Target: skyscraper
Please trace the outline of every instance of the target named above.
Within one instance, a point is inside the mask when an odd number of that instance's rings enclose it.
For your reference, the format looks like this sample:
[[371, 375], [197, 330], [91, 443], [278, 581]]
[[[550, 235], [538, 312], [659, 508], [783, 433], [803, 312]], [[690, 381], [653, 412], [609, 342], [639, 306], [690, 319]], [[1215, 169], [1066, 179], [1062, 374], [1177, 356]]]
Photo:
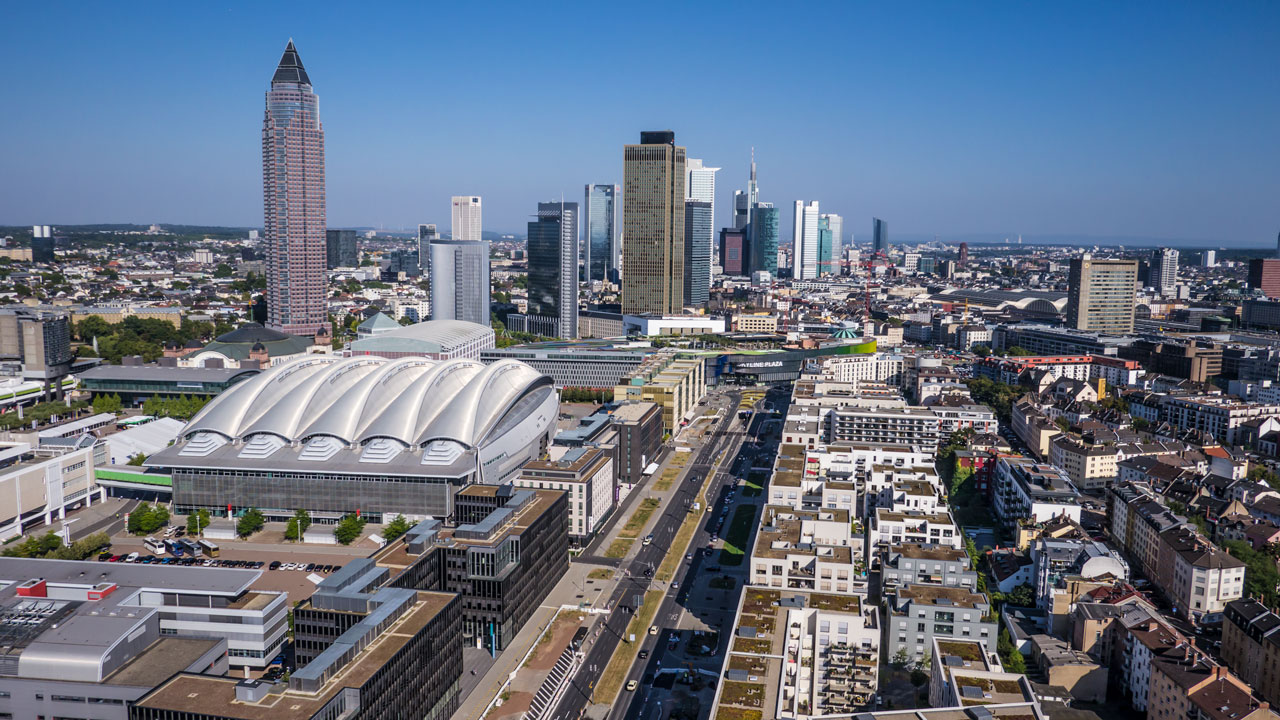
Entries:
[[749, 274], [746, 232], [745, 229], [723, 228], [720, 233], [719, 261], [724, 274], [728, 276], [744, 276]]
[[873, 245], [872, 249], [873, 255], [887, 256], [889, 248], [889, 240], [887, 226], [887, 222], [873, 216]]
[[957, 263], [958, 267], [963, 268], [967, 266], [969, 252], [967, 242], [961, 242], [959, 246]]
[[801, 280], [816, 278], [818, 274], [819, 246], [818, 226], [819, 216], [819, 205], [817, 201], [807, 202], [798, 199], [794, 204], [793, 227], [793, 267], [792, 278]]
[[820, 215], [818, 221], [818, 252], [817, 256], [818, 276], [832, 275], [832, 247], [833, 243], [829, 217], [825, 215]]
[[779, 218], [780, 212], [770, 203], [757, 203], [752, 211], [753, 221], [750, 226], [749, 245], [751, 256], [750, 273], [762, 271], [770, 273], [771, 277], [776, 278], [778, 273], [778, 260]]
[[477, 196], [453, 196], [452, 201], [452, 226], [450, 240], [432, 240], [430, 247], [430, 277], [432, 318], [438, 320], [461, 320], [490, 325], [490, 300], [491, 290], [489, 252], [489, 242], [481, 240], [482, 215], [481, 198]]
[[624, 146], [624, 209], [622, 301], [624, 313], [678, 314], [682, 308], [684, 285], [684, 216], [686, 148], [675, 146], [674, 131], [647, 131], [641, 133], [640, 144]]
[[578, 331], [578, 313], [579, 243], [578, 239], [579, 207], [577, 202], [539, 202], [535, 221], [528, 222], [528, 306], [527, 313], [530, 331], [538, 334], [569, 339], [577, 338]]
[[326, 269], [333, 269], [341, 267], [348, 267], [353, 268], [359, 265], [356, 231], [352, 230], [326, 230]]
[[451, 239], [457, 241], [482, 241], [482, 202], [479, 196], [454, 196], [452, 200], [451, 227]]
[[326, 219], [324, 133], [319, 117], [318, 100], [291, 39], [278, 64], [267, 93], [262, 134], [264, 210], [267, 272], [267, 324], [272, 328], [286, 333], [311, 336], [328, 327], [326, 297]]
[[621, 247], [621, 224], [619, 220], [619, 207], [621, 200], [621, 189], [618, 185], [602, 184], [590, 184], [585, 186], [585, 205], [586, 235], [584, 264], [586, 268], [585, 276], [588, 281], [605, 280], [617, 282]]
[[1255, 258], [1249, 261], [1247, 282], [1250, 289], [1261, 290], [1265, 296], [1271, 299], [1280, 298], [1280, 259]]
[[1137, 287], [1137, 260], [1095, 259], [1087, 253], [1070, 261], [1067, 313], [1067, 325], [1073, 328], [1112, 334], [1128, 334], [1133, 332]]
[[733, 224], [734, 229], [745, 229], [752, 220], [752, 213], [758, 200], [758, 188], [756, 172], [756, 165], [754, 161], [754, 149], [752, 149], [748, 187], [746, 191], [734, 191]]
[[843, 217], [837, 214], [829, 213], [820, 217], [826, 219], [828, 227], [831, 233], [830, 250], [830, 273], [838, 275], [842, 273], [842, 264], [839, 259], [843, 256]]
[[418, 224], [418, 254], [420, 266], [423, 275], [429, 277], [430, 265], [430, 246], [432, 242], [439, 239], [439, 233], [435, 224]]
[[1161, 248], [1153, 252], [1152, 257], [1150, 276], [1150, 284], [1160, 296], [1169, 296], [1173, 294], [1177, 279], [1179, 254], [1177, 250], [1172, 248]]
[[685, 245], [684, 306], [702, 307], [708, 302], [711, 277], [711, 261], [713, 238], [713, 207], [711, 203], [698, 200], [686, 200], [685, 205]]

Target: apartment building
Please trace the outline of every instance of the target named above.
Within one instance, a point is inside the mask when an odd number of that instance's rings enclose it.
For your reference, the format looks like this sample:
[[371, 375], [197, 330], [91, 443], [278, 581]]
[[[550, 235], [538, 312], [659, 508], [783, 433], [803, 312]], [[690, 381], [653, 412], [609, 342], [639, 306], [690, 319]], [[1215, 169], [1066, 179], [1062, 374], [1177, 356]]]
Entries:
[[951, 699], [957, 692], [956, 674], [974, 671], [982, 673], [1003, 672], [1003, 668], [998, 655], [987, 642], [980, 640], [934, 638], [931, 652], [929, 702], [930, 707], [943, 707], [961, 703]]
[[932, 649], [934, 638], [947, 638], [985, 640], [989, 643], [994, 643], [999, 630], [986, 595], [971, 592], [963, 588], [919, 584], [901, 587], [889, 595], [886, 617], [885, 646], [890, 659], [905, 657], [909, 660], [920, 660]]
[[886, 353], [837, 356], [825, 359], [819, 372], [819, 377], [824, 379], [842, 383], [855, 383], [864, 382], [881, 383], [897, 387], [903, 386], [905, 360], [902, 355]]
[[877, 508], [870, 516], [870, 526], [868, 530], [868, 544], [873, 548], [910, 543], [961, 548], [963, 544], [963, 535], [950, 512], [946, 510], [936, 512], [898, 511], [887, 508]]
[[1002, 456], [997, 461], [995, 483], [995, 494], [993, 508], [997, 518], [1010, 530], [1026, 520], [1035, 523], [1065, 516], [1078, 523], [1080, 519], [1079, 491], [1062, 471], [1051, 465], [1039, 464], [1027, 458]]
[[1054, 437], [1050, 442], [1049, 462], [1064, 471], [1069, 479], [1079, 488], [1086, 490], [1105, 488], [1115, 484], [1118, 473], [1117, 464], [1119, 457], [1118, 448], [1113, 445], [1091, 444], [1065, 434]]
[[1263, 699], [1274, 704], [1280, 701], [1280, 616], [1254, 598], [1242, 598], [1227, 603], [1222, 630], [1221, 660]]
[[1252, 420], [1268, 418], [1280, 418], [1280, 405], [1242, 402], [1230, 396], [1215, 395], [1189, 397], [1167, 396], [1160, 401], [1162, 418], [1181, 430], [1194, 430], [1206, 433], [1226, 444], [1238, 444], [1244, 440], [1245, 430], [1244, 425]]
[[1183, 522], [1157, 501], [1150, 490], [1140, 485], [1121, 485], [1111, 489], [1108, 496], [1108, 532], [1111, 539], [1128, 557], [1135, 570], [1159, 585], [1161, 578], [1171, 579], [1174, 564], [1171, 556], [1164, 551], [1167, 547], [1161, 540], [1161, 535], [1169, 529], [1181, 526]]
[[1172, 604], [1175, 613], [1198, 622], [1219, 620], [1228, 603], [1242, 598], [1244, 590], [1245, 566], [1243, 562], [1216, 546], [1192, 527], [1183, 526], [1168, 529], [1160, 535], [1163, 551], [1173, 557], [1173, 569], [1171, 582], [1166, 581], [1161, 586]]
[[1149, 718], [1192, 718], [1210, 720], [1274, 720], [1280, 717], [1265, 703], [1252, 696], [1251, 688], [1227, 669], [1194, 650], [1188, 649], [1181, 657], [1171, 653], [1153, 660], [1147, 712]]
[[787, 507], [765, 506], [750, 558], [751, 584], [774, 588], [809, 590], [841, 593], [866, 592], [866, 576], [863, 558], [863, 538], [852, 534], [849, 512], [841, 510], [804, 511]]
[[1027, 395], [1012, 403], [1010, 424], [1013, 432], [1032, 453], [1037, 458], [1044, 461], [1050, 458], [1053, 439], [1061, 435], [1062, 431], [1041, 411], [1033, 396]]
[[912, 543], [887, 546], [880, 551], [880, 568], [883, 587], [886, 591], [901, 586], [917, 584], [927, 584], [962, 588], [976, 593], [977, 574], [967, 553], [962, 549], [945, 546], [924, 545]]

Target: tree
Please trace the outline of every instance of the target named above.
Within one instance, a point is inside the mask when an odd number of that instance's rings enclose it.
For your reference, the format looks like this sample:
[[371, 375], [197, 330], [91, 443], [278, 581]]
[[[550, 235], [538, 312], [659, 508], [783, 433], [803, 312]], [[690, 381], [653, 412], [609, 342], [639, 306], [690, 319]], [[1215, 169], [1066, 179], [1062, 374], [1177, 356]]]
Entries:
[[137, 453], [128, 460], [127, 465], [132, 466], [142, 466], [148, 456], [143, 453]]
[[410, 530], [412, 526], [401, 513], [384, 527], [382, 535], [385, 540], [389, 542], [395, 540]]
[[974, 473], [972, 468], [967, 466], [961, 466], [957, 461], [957, 465], [952, 477], [950, 488], [949, 496], [954, 497], [958, 497], [961, 493], [966, 483], [972, 478]]
[[265, 518], [259, 509], [251, 508], [244, 513], [237, 522], [236, 531], [240, 537], [245, 538], [262, 529], [265, 524]]
[[215, 267], [214, 274], [214, 278], [228, 278], [233, 276], [234, 270], [231, 266], [225, 263], [220, 263]]
[[1012, 346], [1007, 349], [1007, 354], [1011, 357], [1033, 356], [1035, 354], [1030, 351], [1019, 346]]
[[1025, 659], [1020, 651], [1014, 650], [1007, 657], [1002, 660], [1006, 672], [1021, 674], [1026, 674], [1026, 666]]
[[334, 533], [336, 541], [344, 545], [348, 545], [359, 537], [363, 530], [365, 525], [365, 520], [355, 515], [350, 514], [343, 517], [341, 521], [336, 525]]
[[1007, 602], [1015, 607], [1034, 607], [1035, 603], [1035, 590], [1032, 585], [1025, 583], [1016, 587], [1008, 593]]
[[1060, 416], [1054, 420], [1054, 424], [1064, 433], [1069, 432], [1071, 426], [1069, 421], [1064, 417]]
[[295, 511], [294, 518], [297, 522], [299, 539], [305, 533], [312, 523], [312, 519], [308, 512], [304, 509], [299, 509]]
[[198, 535], [202, 533], [204, 529], [208, 527], [210, 520], [210, 513], [206, 510], [200, 509], [188, 515], [186, 530], [189, 535]]
[[983, 358], [987, 357], [991, 355], [991, 348], [985, 345], [974, 345], [971, 351], [976, 355]]
[[147, 503], [143, 503], [129, 513], [126, 531], [136, 535], [145, 535], [153, 532], [166, 525], [169, 519], [169, 511], [164, 507], [159, 505], [153, 506]]
[[293, 541], [298, 541], [301, 537], [298, 527], [298, 521], [296, 517], [287, 520], [284, 536], [286, 540]]
[[1275, 607], [1280, 599], [1276, 589], [1280, 582], [1280, 574], [1277, 570], [1274, 558], [1262, 551], [1255, 551], [1244, 540], [1225, 541], [1223, 545], [1232, 556], [1246, 564], [1244, 596], [1258, 598], [1266, 607]]
[[114, 395], [98, 394], [93, 397], [92, 406], [95, 413], [118, 413], [121, 408], [121, 401], [119, 395]]

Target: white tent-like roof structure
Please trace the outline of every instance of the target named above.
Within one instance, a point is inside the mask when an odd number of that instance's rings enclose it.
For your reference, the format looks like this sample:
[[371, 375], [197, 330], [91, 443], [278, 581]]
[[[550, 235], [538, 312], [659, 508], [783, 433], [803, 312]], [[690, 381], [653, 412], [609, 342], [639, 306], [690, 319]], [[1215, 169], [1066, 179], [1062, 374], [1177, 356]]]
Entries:
[[421, 447], [435, 440], [451, 440], [471, 448], [479, 446], [523, 397], [540, 388], [552, 386], [552, 380], [522, 362], [507, 359], [487, 366], [470, 360], [437, 361], [415, 356], [392, 360], [374, 356], [344, 358], [314, 354], [277, 366], [233, 387], [214, 399], [183, 428], [182, 436], [187, 439], [199, 433], [213, 433], [230, 440], [248, 441], [266, 435], [286, 444], [336, 440], [352, 448], [376, 440], [394, 440], [408, 447]]

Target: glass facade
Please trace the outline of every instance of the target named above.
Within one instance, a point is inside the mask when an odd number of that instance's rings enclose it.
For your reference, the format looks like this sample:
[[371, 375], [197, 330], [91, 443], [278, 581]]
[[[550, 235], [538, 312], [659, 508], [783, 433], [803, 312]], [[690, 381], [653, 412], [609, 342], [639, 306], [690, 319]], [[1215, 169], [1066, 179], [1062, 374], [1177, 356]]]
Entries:
[[708, 303], [711, 277], [711, 253], [713, 233], [713, 211], [711, 203], [699, 201], [685, 201], [685, 248], [684, 306], [699, 307]]
[[776, 278], [778, 267], [779, 210], [769, 203], [758, 203], [754, 210], [749, 243], [752, 255], [751, 272], [766, 271]]
[[831, 275], [833, 270], [832, 256], [833, 246], [833, 234], [828, 216], [821, 216], [818, 223], [818, 275]]
[[620, 255], [620, 225], [618, 219], [618, 205], [620, 197], [620, 189], [617, 185], [596, 184], [585, 186], [586, 228], [583, 259], [586, 281], [616, 281]]
[[528, 315], [548, 320], [559, 338], [573, 339], [577, 337], [578, 313], [578, 204], [573, 202], [539, 203], [536, 220], [528, 224]]
[[887, 222], [877, 218], [873, 218], [873, 253], [880, 254], [887, 254], [889, 246], [889, 241], [887, 227]]

